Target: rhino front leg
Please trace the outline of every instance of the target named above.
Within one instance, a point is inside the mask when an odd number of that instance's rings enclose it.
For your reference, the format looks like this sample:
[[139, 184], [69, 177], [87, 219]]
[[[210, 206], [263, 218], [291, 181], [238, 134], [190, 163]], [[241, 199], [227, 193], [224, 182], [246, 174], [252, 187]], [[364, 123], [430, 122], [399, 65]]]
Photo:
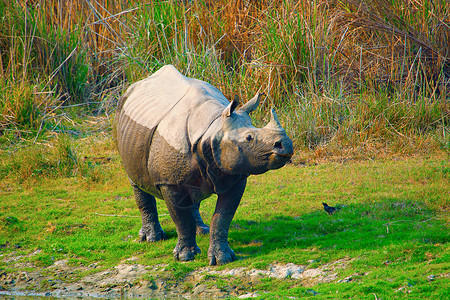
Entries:
[[193, 212], [196, 223], [196, 233], [199, 235], [205, 235], [209, 233], [210, 229], [203, 221], [199, 212], [200, 204], [200, 202], [192, 204], [192, 208]]
[[171, 217], [175, 224], [178, 236], [178, 243], [173, 251], [175, 260], [186, 261], [194, 260], [195, 255], [201, 252], [196, 243], [196, 222], [193, 211], [192, 206], [193, 201], [189, 198], [188, 193], [185, 193], [178, 191], [177, 187], [169, 186], [161, 186], [160, 189], [169, 211]]
[[211, 221], [210, 238], [210, 246], [208, 252], [208, 256], [210, 265], [222, 265], [236, 260], [236, 256], [233, 250], [229, 247], [228, 236], [229, 227], [244, 192], [246, 184], [246, 178], [236, 183], [234, 187], [226, 193], [218, 195], [218, 198], [214, 214]]
[[150, 242], [154, 242], [166, 239], [166, 235], [161, 226], [158, 219], [158, 215], [155, 198], [151, 195], [145, 192], [140, 189], [134, 184], [132, 184], [136, 202], [141, 214], [142, 223], [142, 227], [139, 232], [140, 240], [142, 242], [146, 241]]

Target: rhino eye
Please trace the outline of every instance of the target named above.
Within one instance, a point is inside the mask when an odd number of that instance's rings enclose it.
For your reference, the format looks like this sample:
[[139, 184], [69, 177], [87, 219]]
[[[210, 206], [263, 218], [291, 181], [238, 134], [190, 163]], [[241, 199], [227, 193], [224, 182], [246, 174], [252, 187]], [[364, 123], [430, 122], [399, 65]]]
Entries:
[[252, 141], [254, 138], [253, 134], [247, 134], [246, 139], [248, 141]]

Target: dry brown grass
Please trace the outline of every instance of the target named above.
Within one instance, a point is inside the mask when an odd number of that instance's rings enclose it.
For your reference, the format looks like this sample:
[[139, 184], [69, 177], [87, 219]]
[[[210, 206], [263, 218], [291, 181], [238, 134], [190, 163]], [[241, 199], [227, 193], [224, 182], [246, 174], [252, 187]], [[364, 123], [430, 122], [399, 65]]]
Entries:
[[[373, 1], [348, 0], [344, 1], [323, 0], [311, 1], [242, 1], [153, 1], [146, 3], [139, 1], [66, 1], [56, 0], [12, 1], [0, 0], [3, 19], [0, 28], [0, 73], [3, 83], [0, 111], [3, 127], [41, 129], [49, 112], [58, 112], [58, 107], [90, 103], [93, 113], [111, 112], [118, 97], [129, 83], [148, 75], [164, 64], [171, 63], [190, 76], [206, 80], [219, 87], [228, 98], [238, 93], [243, 99], [248, 99], [259, 90], [267, 94], [255, 122], [262, 125], [267, 117], [261, 112], [270, 106], [276, 106], [282, 111], [285, 125], [300, 150], [321, 153], [326, 156], [340, 148], [342, 153], [397, 153], [406, 153], [411, 146], [419, 152], [431, 140], [435, 141], [432, 148], [449, 149], [450, 8], [445, 0]], [[11, 109], [22, 89], [40, 96], [33, 101], [37, 122], [20, 119], [20, 113]], [[423, 142], [412, 143], [417, 138]]]

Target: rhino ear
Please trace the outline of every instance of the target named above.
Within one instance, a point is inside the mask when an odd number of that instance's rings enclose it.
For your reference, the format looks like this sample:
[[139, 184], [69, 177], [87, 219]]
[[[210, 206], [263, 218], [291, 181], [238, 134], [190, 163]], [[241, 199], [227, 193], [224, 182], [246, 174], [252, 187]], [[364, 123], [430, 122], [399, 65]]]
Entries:
[[240, 110], [247, 112], [247, 114], [249, 114], [257, 108], [260, 102], [261, 97], [265, 94], [261, 93], [257, 93], [255, 96], [241, 107]]
[[229, 117], [235, 110], [239, 104], [239, 99], [238, 95], [235, 95], [234, 99], [224, 110], [222, 114], [223, 117]]

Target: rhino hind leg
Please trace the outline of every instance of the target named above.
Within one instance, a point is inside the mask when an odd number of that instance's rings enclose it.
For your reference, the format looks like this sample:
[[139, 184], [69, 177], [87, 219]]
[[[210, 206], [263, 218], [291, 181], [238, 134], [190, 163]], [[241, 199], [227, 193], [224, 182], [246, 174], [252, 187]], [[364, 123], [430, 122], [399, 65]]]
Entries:
[[160, 186], [160, 189], [169, 211], [170, 216], [175, 224], [178, 236], [178, 241], [176, 246], [173, 251], [175, 260], [184, 261], [189, 261], [194, 259], [195, 255], [201, 252], [196, 243], [196, 221], [192, 206], [192, 199], [190, 199], [187, 193], [181, 192], [174, 186]]
[[135, 196], [136, 202], [141, 214], [142, 223], [142, 227], [139, 232], [140, 242], [154, 242], [166, 239], [167, 237], [160, 224], [158, 219], [158, 215], [155, 198], [151, 195], [143, 191], [133, 184], [133, 189]]
[[192, 211], [193, 209], [194, 216], [196, 223], [196, 233], [199, 235], [204, 235], [209, 234], [210, 229], [203, 221], [199, 212], [200, 204], [200, 202], [196, 203], [195, 202], [192, 206]]

